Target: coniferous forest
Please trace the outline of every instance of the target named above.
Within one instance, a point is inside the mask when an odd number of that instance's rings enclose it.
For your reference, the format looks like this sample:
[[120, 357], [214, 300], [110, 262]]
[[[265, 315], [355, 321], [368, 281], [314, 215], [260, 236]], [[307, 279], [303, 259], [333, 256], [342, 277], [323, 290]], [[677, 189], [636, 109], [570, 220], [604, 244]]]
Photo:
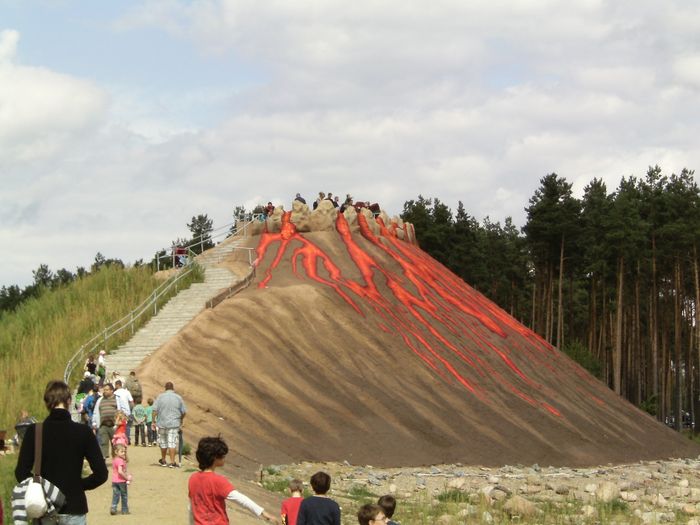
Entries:
[[547, 341], [571, 356], [622, 396], [679, 430], [700, 416], [700, 308], [700, 193], [691, 170], [666, 176], [657, 165], [649, 168], [644, 177], [622, 177], [617, 188], [609, 189], [603, 181], [594, 178], [585, 188], [581, 199], [573, 197], [571, 184], [555, 173], [543, 177], [526, 208], [526, 224], [519, 230], [508, 217], [503, 224], [487, 218], [480, 222], [466, 212], [461, 201], [455, 213], [439, 199], [419, 197], [405, 202], [401, 218], [414, 224], [422, 248]]

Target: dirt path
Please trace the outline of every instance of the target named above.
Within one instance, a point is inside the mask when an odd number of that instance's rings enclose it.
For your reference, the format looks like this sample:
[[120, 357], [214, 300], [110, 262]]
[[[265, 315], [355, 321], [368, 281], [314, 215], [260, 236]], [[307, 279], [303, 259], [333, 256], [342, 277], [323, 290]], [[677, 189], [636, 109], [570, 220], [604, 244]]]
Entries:
[[[111, 461], [107, 461], [111, 478], [97, 490], [87, 492], [89, 509], [88, 522], [92, 525], [112, 524], [127, 525], [140, 525], [147, 523], [170, 525], [189, 525], [187, 509], [187, 485], [189, 477], [196, 469], [196, 465], [183, 458], [183, 466], [178, 469], [165, 468], [158, 465], [160, 453], [159, 448], [131, 446], [129, 450], [129, 469], [135, 479], [129, 486], [129, 503], [130, 515], [109, 516], [112, 496], [111, 477]], [[281, 499], [252, 483], [232, 477], [232, 483], [242, 492], [264, 507], [273, 514], [277, 513]], [[263, 522], [235, 505], [228, 504], [228, 512], [231, 523], [237, 525], [251, 525]]]

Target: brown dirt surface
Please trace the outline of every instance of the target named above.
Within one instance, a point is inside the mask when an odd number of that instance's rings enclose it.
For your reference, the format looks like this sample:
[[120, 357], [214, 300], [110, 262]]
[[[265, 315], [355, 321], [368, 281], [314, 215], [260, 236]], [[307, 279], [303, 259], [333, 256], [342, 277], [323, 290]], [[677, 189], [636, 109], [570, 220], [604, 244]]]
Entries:
[[[191, 474], [196, 471], [197, 464], [184, 457], [182, 467], [178, 469], [164, 468], [159, 465], [160, 449], [156, 447], [139, 447], [131, 446], [128, 451], [129, 462], [128, 469], [134, 478], [128, 489], [128, 497], [130, 514], [111, 516], [109, 512], [112, 498], [111, 475], [111, 461], [107, 461], [110, 472], [109, 480], [95, 490], [87, 492], [89, 509], [88, 520], [91, 524], [141, 525], [145, 523], [156, 523], [172, 525], [189, 525], [188, 512], [188, 480]], [[227, 475], [236, 488], [274, 515], [278, 512], [282, 498], [268, 492], [257, 485], [236, 475], [235, 465], [229, 465], [220, 473]], [[234, 504], [227, 504], [229, 518], [233, 524], [247, 525], [261, 523], [260, 519]]]
[[303, 461], [347, 461], [354, 465], [399, 466], [458, 463], [478, 465], [530, 464], [580, 466], [698, 455], [698, 447], [614, 394], [610, 389], [416, 247], [392, 235], [397, 225], [385, 227], [361, 216], [348, 223], [340, 214], [334, 231], [299, 233], [283, 215], [277, 232], [252, 237], [250, 243], [258, 243], [257, 275], [250, 287], [202, 314], [142, 364], [138, 372], [146, 391], [162, 390], [163, 383], [171, 380], [188, 405], [186, 438], [193, 444], [202, 435], [222, 435], [233, 450], [236, 463], [251, 473], [262, 464], [285, 464]]

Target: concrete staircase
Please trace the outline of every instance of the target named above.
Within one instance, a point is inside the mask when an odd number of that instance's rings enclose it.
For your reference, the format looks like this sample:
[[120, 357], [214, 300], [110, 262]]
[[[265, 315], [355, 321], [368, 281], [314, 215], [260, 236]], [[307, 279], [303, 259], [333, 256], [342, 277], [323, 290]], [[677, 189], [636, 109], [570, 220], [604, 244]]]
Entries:
[[205, 303], [214, 297], [223, 289], [231, 286], [241, 279], [226, 268], [213, 266], [232, 252], [240, 242], [234, 240], [218, 245], [195, 259], [205, 269], [205, 278], [203, 283], [194, 283], [187, 289], [181, 291], [166, 304], [149, 322], [136, 332], [130, 340], [106, 356], [108, 378], [115, 370], [125, 377], [147, 357], [175, 335], [205, 308]]

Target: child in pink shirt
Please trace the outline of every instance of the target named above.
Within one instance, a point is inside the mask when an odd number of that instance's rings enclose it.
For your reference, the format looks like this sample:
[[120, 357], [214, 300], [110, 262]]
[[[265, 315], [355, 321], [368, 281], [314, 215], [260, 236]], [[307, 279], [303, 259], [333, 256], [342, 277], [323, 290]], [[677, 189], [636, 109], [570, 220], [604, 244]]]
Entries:
[[114, 456], [112, 464], [112, 482], [113, 494], [112, 503], [110, 511], [111, 516], [117, 514], [117, 506], [121, 498], [121, 514], [129, 514], [127, 486], [133, 477], [127, 471], [126, 446], [118, 443], [114, 448]]

